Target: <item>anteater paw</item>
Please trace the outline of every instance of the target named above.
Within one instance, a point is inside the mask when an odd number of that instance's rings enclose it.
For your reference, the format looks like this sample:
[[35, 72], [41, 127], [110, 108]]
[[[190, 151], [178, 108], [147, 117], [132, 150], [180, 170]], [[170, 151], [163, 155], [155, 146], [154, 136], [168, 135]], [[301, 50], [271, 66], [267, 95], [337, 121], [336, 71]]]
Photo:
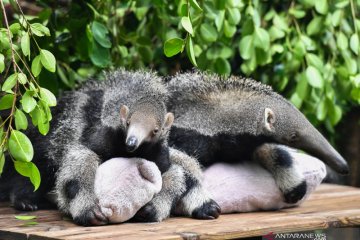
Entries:
[[291, 203], [289, 204], [296, 203], [303, 198], [307, 191], [307, 184], [305, 180], [300, 183], [300, 184], [288, 191], [284, 191], [284, 198], [286, 203]]
[[26, 199], [23, 199], [19, 200], [15, 200], [13, 204], [14, 204], [14, 208], [18, 210], [25, 211], [34, 211], [38, 210], [38, 205], [30, 200]]
[[192, 213], [192, 217], [198, 219], [214, 219], [218, 218], [221, 212], [221, 208], [220, 207], [214, 200], [210, 199], [210, 200], [206, 202], [201, 206], [195, 209]]
[[155, 205], [150, 202], [141, 208], [135, 215], [132, 220], [138, 222], [158, 222], [162, 220], [158, 216], [158, 212], [155, 206]]
[[74, 222], [79, 225], [85, 226], [104, 225], [108, 223], [108, 220], [106, 216], [101, 212], [100, 208], [96, 203], [93, 207], [89, 208], [83, 210], [80, 215], [73, 217]]

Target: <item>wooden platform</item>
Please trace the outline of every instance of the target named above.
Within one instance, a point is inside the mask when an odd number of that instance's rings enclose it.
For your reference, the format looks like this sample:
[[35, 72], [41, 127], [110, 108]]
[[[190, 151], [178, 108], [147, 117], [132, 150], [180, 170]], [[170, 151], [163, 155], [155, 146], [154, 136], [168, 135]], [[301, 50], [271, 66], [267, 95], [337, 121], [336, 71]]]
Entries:
[[[264, 235], [270, 232], [279, 233], [335, 227], [352, 226], [360, 225], [360, 189], [351, 187], [324, 184], [300, 207], [277, 211], [221, 215], [219, 219], [213, 220], [196, 220], [188, 218], [171, 218], [161, 223], [129, 223], [96, 227], [82, 227], [74, 225], [70, 220], [66, 220], [57, 210], [45, 211], [38, 211], [30, 213], [19, 212], [5, 206], [5, 204], [0, 205], [0, 239], [29, 239], [33, 240], [38, 239], [125, 239], [129, 240], [134, 239], [229, 239]], [[15, 219], [14, 215], [34, 215], [38, 217], [34, 220], [39, 224], [33, 225], [25, 225], [27, 221]]]

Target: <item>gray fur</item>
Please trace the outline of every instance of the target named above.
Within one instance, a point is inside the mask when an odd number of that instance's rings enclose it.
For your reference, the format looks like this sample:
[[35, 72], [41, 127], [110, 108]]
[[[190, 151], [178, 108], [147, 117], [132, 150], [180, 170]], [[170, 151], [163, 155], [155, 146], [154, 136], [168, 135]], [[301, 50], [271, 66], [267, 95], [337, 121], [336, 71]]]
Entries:
[[[54, 187], [58, 206], [63, 212], [72, 216], [76, 223], [83, 225], [98, 225], [107, 223], [107, 220], [101, 212], [94, 194], [94, 185], [95, 173], [99, 164], [113, 157], [133, 157], [137, 154], [148, 154], [140, 157], [153, 156], [151, 151], [153, 144], [158, 144], [160, 150], [155, 160], [149, 159], [157, 164], [164, 177], [164, 186], [162, 190], [148, 205], [138, 212], [143, 221], [160, 221], [169, 216], [174, 205], [191, 187], [201, 188], [201, 182], [197, 181], [199, 170], [184, 167], [178, 164], [189, 159], [176, 157], [176, 161], [173, 165], [167, 144], [168, 130], [166, 124], [171, 125], [173, 118], [167, 118], [166, 103], [169, 94], [156, 73], [141, 71], [132, 72], [121, 69], [106, 74], [106, 80], [102, 82], [90, 82], [77, 91], [66, 93], [59, 101], [58, 105], [54, 110], [51, 130], [45, 138], [39, 136], [36, 129], [31, 128], [27, 134], [32, 138], [36, 154], [33, 160], [40, 169], [43, 179], [50, 179], [42, 183], [40, 191], [32, 192], [30, 187], [23, 195], [18, 191], [19, 187], [13, 187], [14, 205], [21, 209], [22, 203], [30, 203], [26, 210], [31, 210], [33, 206], [37, 207], [38, 196], [43, 195]], [[141, 140], [143, 144], [137, 147], [138, 153], [129, 152], [125, 150], [125, 140], [128, 129], [135, 124], [137, 129], [142, 124], [148, 124], [147, 120], [152, 120], [148, 135]], [[199, 199], [203, 199], [197, 207], [202, 209], [205, 202], [213, 201], [204, 193], [198, 190]], [[216, 217], [220, 213], [211, 211], [216, 209], [216, 205], [200, 212]], [[123, 105], [127, 106], [124, 116], [120, 116], [120, 110]], [[153, 132], [151, 127], [159, 126], [159, 130]], [[193, 177], [191, 171], [195, 171]]]
[[[346, 162], [340, 155], [327, 141], [311, 124], [298, 109], [280, 95], [272, 91], [270, 87], [250, 79], [235, 77], [231, 77], [228, 79], [222, 79], [215, 75], [197, 72], [190, 73], [178, 74], [170, 80], [167, 85], [171, 96], [169, 102], [169, 110], [173, 112], [175, 116], [175, 122], [174, 126], [181, 128], [193, 130], [205, 136], [214, 136], [220, 134], [248, 134], [254, 136], [258, 136], [262, 135], [271, 137], [278, 143], [286, 145], [304, 150], [326, 162], [337, 171], [345, 174], [348, 170]], [[271, 129], [265, 127], [266, 122], [265, 115], [266, 109], [271, 109], [275, 116], [275, 121]], [[295, 135], [296, 139], [292, 139]]]
[[[298, 201], [306, 192], [306, 184], [302, 175], [292, 163], [291, 157], [286, 154], [287, 150], [277, 144], [281, 144], [296, 148], [301, 149], [323, 160], [339, 172], [346, 173], [348, 169], [346, 162], [340, 155], [327, 141], [293, 105], [281, 96], [273, 91], [270, 87], [250, 79], [237, 77], [232, 77], [225, 79], [213, 74], [201, 73], [196, 71], [175, 75], [167, 84], [170, 94], [168, 109], [175, 114], [174, 126], [170, 136], [170, 144], [198, 158], [202, 164], [208, 165], [215, 161], [221, 161], [226, 154], [230, 156], [226, 161], [233, 161], [237, 156], [237, 161], [248, 157], [256, 160], [272, 173], [277, 184], [284, 194], [286, 201], [291, 202]], [[238, 154], [248, 153], [243, 156]], [[210, 162], [208, 158], [213, 158]]]

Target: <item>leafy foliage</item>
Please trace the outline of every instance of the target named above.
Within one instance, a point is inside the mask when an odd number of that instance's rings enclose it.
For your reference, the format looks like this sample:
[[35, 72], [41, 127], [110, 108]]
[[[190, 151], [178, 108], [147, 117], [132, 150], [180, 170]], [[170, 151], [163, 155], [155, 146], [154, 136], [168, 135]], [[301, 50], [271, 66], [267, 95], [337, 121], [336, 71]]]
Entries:
[[[360, 0], [300, 0], [296, 1], [224, 0], [161, 0], [89, 1], [58, 1], [38, 0], [35, 13], [23, 14], [16, 0], [0, 0], [15, 11], [9, 25], [0, 26], [0, 64], [1, 82], [0, 111], [10, 111], [10, 115], [1, 121], [0, 174], [4, 163], [4, 152], [9, 151], [17, 170], [37, 184], [37, 175], [35, 167], [31, 163], [28, 138], [20, 133], [33, 123], [44, 136], [49, 131], [51, 116], [50, 107], [57, 105], [55, 95], [66, 89], [73, 89], [93, 75], [101, 79], [103, 69], [113, 69], [120, 66], [130, 69], [153, 68], [165, 75], [195, 67], [225, 75], [246, 75], [270, 85], [296, 105], [315, 125], [325, 126], [329, 133], [334, 134], [334, 128], [341, 120], [345, 112], [360, 104], [360, 80], [359, 39], [360, 19], [358, 15]], [[20, 155], [12, 153], [9, 142], [12, 135], [20, 138], [11, 145], [25, 149]], [[3, 11], [2, 18], [8, 16]]]
[[[41, 181], [39, 170], [32, 162], [34, 152], [32, 144], [30, 140], [21, 130], [26, 130], [28, 127], [28, 119], [25, 113], [31, 118], [33, 124], [39, 128], [40, 133], [46, 135], [49, 129], [49, 122], [51, 119], [50, 107], [56, 105], [56, 99], [52, 92], [47, 89], [39, 86], [37, 78], [43, 65], [49, 72], [55, 72], [56, 68], [56, 61], [54, 56], [50, 51], [40, 48], [38, 43], [39, 37], [50, 36], [50, 31], [44, 24], [37, 22], [31, 22], [22, 12], [21, 8], [18, 9], [20, 14], [14, 24], [9, 25], [5, 9], [4, 2], [0, 1], [5, 22], [5, 26], [0, 29], [0, 57], [0, 73], [4, 73], [2, 76], [3, 81], [1, 87], [0, 109], [9, 111], [5, 119], [1, 119], [0, 140], [0, 173], [2, 173], [5, 162], [5, 153], [8, 152], [10, 157], [13, 161], [16, 171], [25, 177], [29, 177], [36, 190], [39, 186]], [[18, 1], [13, 2], [15, 7], [19, 7]], [[30, 63], [32, 66], [30, 71]]]

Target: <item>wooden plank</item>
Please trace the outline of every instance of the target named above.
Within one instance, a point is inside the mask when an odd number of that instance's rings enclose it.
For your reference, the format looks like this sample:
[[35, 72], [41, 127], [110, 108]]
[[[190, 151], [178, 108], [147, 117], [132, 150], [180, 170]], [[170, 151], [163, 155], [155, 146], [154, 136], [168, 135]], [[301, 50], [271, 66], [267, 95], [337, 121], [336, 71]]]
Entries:
[[70, 221], [64, 221], [62, 216], [57, 210], [42, 210], [27, 214], [37, 216], [36, 221], [40, 224], [32, 226], [24, 226], [24, 222], [13, 218], [21, 213], [5, 206], [4, 204], [0, 205], [0, 239], [29, 239], [33, 240], [56, 239], [67, 239], [71, 240], [88, 239], [158, 239], [230, 239], [264, 235], [270, 232], [286, 232], [322, 229], [330, 227], [353, 226], [360, 225], [360, 209], [357, 205], [360, 201], [360, 189], [344, 186], [322, 184], [301, 207], [285, 209], [274, 211], [221, 215], [219, 219], [213, 220], [198, 220], [187, 218], [171, 218], [161, 223], [127, 223], [96, 227], [81, 227], [74, 224]]

